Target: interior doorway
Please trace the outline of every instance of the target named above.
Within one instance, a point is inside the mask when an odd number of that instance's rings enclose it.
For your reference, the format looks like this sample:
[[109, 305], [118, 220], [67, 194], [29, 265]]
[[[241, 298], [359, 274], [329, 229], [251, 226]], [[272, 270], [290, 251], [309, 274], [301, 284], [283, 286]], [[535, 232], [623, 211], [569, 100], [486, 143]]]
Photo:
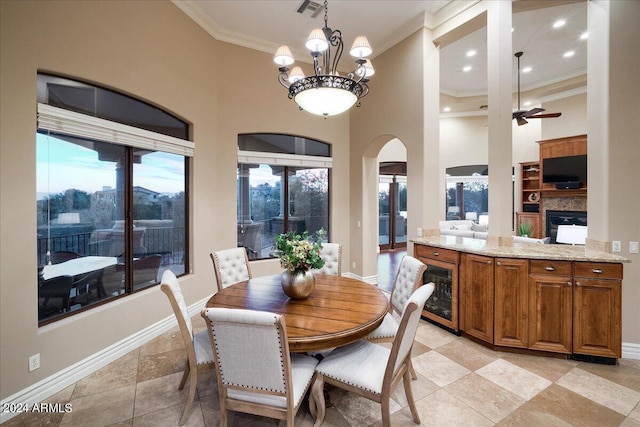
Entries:
[[378, 195], [379, 217], [379, 245], [380, 251], [402, 248], [406, 248], [407, 244], [407, 193], [406, 162], [381, 162], [379, 169]]

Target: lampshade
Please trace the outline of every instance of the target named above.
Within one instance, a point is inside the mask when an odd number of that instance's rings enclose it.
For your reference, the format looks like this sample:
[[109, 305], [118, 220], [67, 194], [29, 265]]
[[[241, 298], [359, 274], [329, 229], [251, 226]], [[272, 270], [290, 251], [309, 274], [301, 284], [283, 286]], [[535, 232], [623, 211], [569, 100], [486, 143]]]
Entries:
[[573, 244], [584, 245], [587, 235], [587, 226], [569, 225], [559, 225], [557, 230], [556, 243]]
[[322, 29], [314, 29], [310, 34], [305, 44], [308, 49], [313, 52], [322, 52], [328, 49], [329, 44]]
[[293, 68], [289, 74], [289, 76], [288, 80], [290, 83], [294, 83], [299, 80], [303, 79], [305, 77], [303, 72], [302, 69], [298, 66], [293, 67]]
[[365, 36], [357, 36], [351, 48], [350, 53], [353, 56], [357, 58], [364, 58], [371, 54], [372, 50], [370, 44]]
[[488, 225], [489, 221], [489, 215], [480, 215], [479, 218], [479, 224], [482, 225]]
[[[367, 61], [363, 64], [366, 71], [366, 78], [368, 79], [375, 74], [375, 70], [372, 65], [371, 60], [365, 60]], [[357, 75], [361, 77], [363, 73], [362, 69], [358, 68], [356, 72]]]
[[335, 115], [346, 111], [356, 103], [358, 97], [351, 92], [342, 89], [325, 87], [320, 87], [314, 89], [306, 90], [299, 93], [295, 96], [295, 102], [304, 110], [316, 115], [329, 116]]
[[457, 206], [449, 206], [448, 209], [448, 213], [453, 213], [458, 214], [460, 212], [460, 208]]
[[294, 59], [290, 50], [288, 46], [283, 45], [278, 48], [274, 57], [274, 62], [280, 66], [283, 67], [293, 64]]
[[466, 212], [465, 215], [465, 219], [468, 220], [476, 221], [478, 218], [477, 213], [475, 212]]

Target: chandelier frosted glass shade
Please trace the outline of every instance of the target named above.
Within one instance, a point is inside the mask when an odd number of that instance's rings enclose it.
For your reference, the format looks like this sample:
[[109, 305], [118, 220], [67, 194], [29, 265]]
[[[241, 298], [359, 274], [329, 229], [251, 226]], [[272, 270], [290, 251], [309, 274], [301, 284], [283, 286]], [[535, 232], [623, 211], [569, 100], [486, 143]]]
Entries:
[[317, 76], [313, 75], [299, 80], [289, 86], [289, 97], [294, 99], [297, 104], [304, 110], [310, 113], [327, 117], [343, 113], [352, 107], [358, 100], [368, 92], [368, 87], [350, 78], [341, 76]]

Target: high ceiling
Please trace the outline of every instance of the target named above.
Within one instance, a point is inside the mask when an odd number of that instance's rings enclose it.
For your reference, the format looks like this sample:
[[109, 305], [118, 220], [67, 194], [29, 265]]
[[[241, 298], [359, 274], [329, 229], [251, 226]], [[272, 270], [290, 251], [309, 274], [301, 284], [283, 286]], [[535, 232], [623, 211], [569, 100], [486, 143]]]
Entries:
[[[519, 0], [517, 9], [528, 9], [541, 4], [554, 6], [513, 13], [513, 52], [522, 51], [521, 68], [532, 67], [532, 71], [521, 74], [522, 101], [540, 102], [561, 97], [563, 93], [584, 89], [586, 85], [587, 53], [586, 41], [579, 38], [587, 29], [587, 2]], [[233, 0], [229, 1], [173, 0], [175, 4], [213, 36], [219, 40], [272, 53], [279, 45], [288, 44], [297, 60], [309, 62], [310, 56], [303, 45], [311, 29], [323, 27], [325, 14], [321, 6], [305, 0]], [[418, 29], [423, 23], [443, 19], [457, 9], [472, 6], [478, 0], [437, 0], [389, 1], [331, 0], [328, 4], [328, 23], [331, 28], [342, 30], [346, 51], [357, 35], [366, 35], [374, 51], [372, 58], [375, 67], [375, 57]], [[487, 88], [487, 59], [486, 26], [441, 48], [440, 84], [445, 103], [450, 103], [453, 111], [477, 110], [486, 98]], [[517, 91], [516, 60], [514, 56], [513, 91]], [[567, 22], [560, 28], [553, 28], [553, 24], [561, 18]], [[576, 52], [569, 58], [562, 57], [567, 50]], [[346, 52], [341, 61], [345, 65], [350, 62]], [[465, 56], [469, 50], [476, 50], [476, 55], [472, 57]], [[321, 7], [316, 17], [312, 17], [314, 7]], [[370, 85], [373, 91], [375, 87], [375, 75]], [[306, 7], [303, 13], [296, 12], [301, 6]], [[463, 71], [465, 66], [472, 66], [470, 71]], [[274, 67], [274, 83], [277, 73]]]

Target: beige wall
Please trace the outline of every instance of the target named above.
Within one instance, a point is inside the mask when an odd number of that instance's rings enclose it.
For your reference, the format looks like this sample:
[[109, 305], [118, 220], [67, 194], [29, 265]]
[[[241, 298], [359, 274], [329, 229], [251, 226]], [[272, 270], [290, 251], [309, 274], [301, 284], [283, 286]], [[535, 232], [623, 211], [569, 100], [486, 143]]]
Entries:
[[549, 102], [545, 102], [542, 106], [548, 113], [557, 112], [562, 112], [561, 117], [555, 118], [541, 119], [542, 125], [542, 140], [564, 137], [572, 135], [579, 135], [587, 133], [587, 94], [583, 93], [558, 100]]
[[[168, 109], [193, 124], [193, 138], [196, 145], [192, 179], [192, 274], [181, 280], [187, 302], [192, 303], [210, 295], [214, 289], [210, 250], [236, 246], [236, 135], [240, 132], [280, 132], [310, 136], [334, 144], [333, 182], [349, 182], [349, 115], [323, 120], [299, 111], [276, 81], [277, 72], [270, 55], [217, 42], [170, 2], [109, 2], [97, 1], [63, 2], [1, 1], [0, 6], [0, 94], [0, 189], [0, 324], [2, 340], [0, 347], [0, 398], [4, 398], [93, 354], [170, 315], [171, 311], [166, 298], [157, 287], [41, 328], [37, 326], [36, 242], [33, 235], [36, 225], [35, 184], [35, 150], [36, 72], [42, 70], [82, 78], [126, 92]], [[333, 219], [349, 217], [348, 185], [333, 185], [331, 202]], [[349, 259], [348, 223], [334, 220], [331, 225], [332, 237], [345, 245], [345, 266]], [[27, 358], [37, 353], [41, 354], [41, 369], [28, 373]], [[263, 274], [280, 271], [276, 261], [261, 263], [256, 269]]]

